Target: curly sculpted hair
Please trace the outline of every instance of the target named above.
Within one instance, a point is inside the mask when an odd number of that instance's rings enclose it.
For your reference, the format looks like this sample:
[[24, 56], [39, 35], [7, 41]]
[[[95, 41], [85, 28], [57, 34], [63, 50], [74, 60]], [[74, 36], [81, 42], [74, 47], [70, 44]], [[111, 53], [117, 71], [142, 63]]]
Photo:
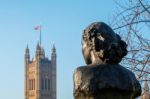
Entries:
[[[121, 41], [121, 37], [117, 34], [106, 24], [102, 22], [97, 22], [90, 24], [84, 31], [82, 37], [83, 41], [82, 40], [82, 45], [83, 47], [83, 42], [85, 43], [86, 43], [87, 48], [91, 50], [88, 51], [93, 51], [94, 55], [100, 60], [105, 63], [115, 63], [113, 64], [119, 63], [122, 59], [127, 53], [127, 45], [122, 39]], [[88, 64], [89, 64], [93, 61], [91, 60], [86, 60], [85, 58], [85, 61], [89, 61]], [[88, 58], [86, 59], [91, 59], [91, 56]], [[86, 57], [85, 55], [84, 57]]]

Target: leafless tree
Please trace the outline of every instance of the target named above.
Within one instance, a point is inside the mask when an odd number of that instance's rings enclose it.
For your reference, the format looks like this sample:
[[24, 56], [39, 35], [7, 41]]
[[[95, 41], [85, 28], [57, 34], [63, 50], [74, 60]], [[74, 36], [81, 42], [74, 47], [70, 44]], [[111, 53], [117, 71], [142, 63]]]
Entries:
[[150, 79], [150, 0], [114, 0], [114, 1], [117, 5], [118, 6], [117, 11], [113, 17], [110, 23], [111, 26], [115, 32], [120, 34], [126, 42], [128, 45], [128, 55], [123, 59], [121, 64], [122, 64], [131, 70], [136, 74], [137, 78], [141, 83], [145, 80], [145, 75], [149, 81]]

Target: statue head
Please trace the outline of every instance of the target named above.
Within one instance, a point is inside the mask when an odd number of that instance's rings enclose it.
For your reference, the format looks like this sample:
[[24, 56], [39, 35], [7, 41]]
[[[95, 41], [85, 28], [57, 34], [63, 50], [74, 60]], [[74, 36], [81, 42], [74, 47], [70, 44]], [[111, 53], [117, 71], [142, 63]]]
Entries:
[[115, 64], [119, 63], [122, 59], [127, 53], [127, 45], [122, 39], [121, 41], [121, 37], [117, 34], [106, 24], [102, 22], [96, 22], [91, 24], [83, 31], [82, 40], [82, 51], [86, 64], [107, 64], [105, 63], [111, 64]]

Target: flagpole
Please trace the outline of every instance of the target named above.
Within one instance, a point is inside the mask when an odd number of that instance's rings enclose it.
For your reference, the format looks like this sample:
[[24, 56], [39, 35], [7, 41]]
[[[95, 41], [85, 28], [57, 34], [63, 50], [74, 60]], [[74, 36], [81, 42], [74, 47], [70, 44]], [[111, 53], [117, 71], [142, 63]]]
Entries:
[[40, 26], [40, 47], [41, 45], [41, 24]]

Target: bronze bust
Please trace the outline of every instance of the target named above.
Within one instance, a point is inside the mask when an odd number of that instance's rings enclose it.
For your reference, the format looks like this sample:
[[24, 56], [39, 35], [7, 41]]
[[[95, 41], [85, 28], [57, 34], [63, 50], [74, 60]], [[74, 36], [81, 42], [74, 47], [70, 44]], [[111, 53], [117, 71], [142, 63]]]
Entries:
[[141, 87], [134, 74], [129, 70], [119, 64], [119, 63], [126, 54], [127, 56], [127, 45], [123, 40], [122, 41], [120, 36], [113, 31], [108, 25], [102, 22], [95, 22], [91, 24], [83, 31], [82, 40], [82, 52], [87, 66], [81, 66], [76, 69], [73, 76], [74, 82], [74, 98], [77, 99], [133, 99], [137, 97], [141, 94]]

